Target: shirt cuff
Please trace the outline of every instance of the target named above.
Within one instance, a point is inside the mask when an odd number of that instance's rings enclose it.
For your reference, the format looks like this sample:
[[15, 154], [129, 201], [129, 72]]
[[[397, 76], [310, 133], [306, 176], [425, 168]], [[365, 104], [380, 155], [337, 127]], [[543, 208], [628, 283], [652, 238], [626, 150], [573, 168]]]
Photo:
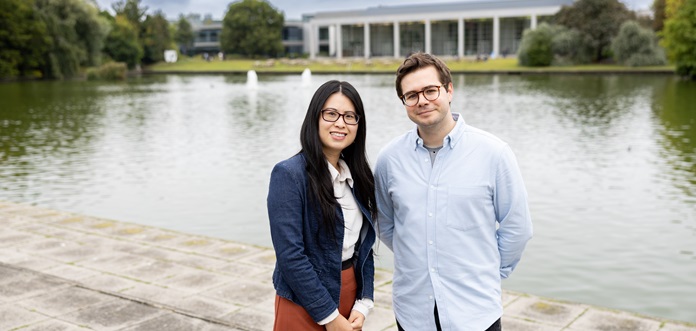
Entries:
[[363, 314], [366, 320], [370, 311], [374, 306], [374, 304], [373, 300], [364, 298], [366, 299], [357, 299], [352, 309], [357, 311]]
[[338, 317], [339, 313], [338, 309], [337, 308], [334, 312], [324, 319], [323, 319], [317, 323], [320, 325], [325, 325], [331, 322]]

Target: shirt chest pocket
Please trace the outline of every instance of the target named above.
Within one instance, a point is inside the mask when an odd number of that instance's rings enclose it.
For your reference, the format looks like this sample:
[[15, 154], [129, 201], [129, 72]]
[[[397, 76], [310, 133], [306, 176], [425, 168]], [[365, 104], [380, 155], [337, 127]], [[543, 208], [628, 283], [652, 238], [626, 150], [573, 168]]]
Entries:
[[461, 230], [469, 230], [480, 226], [489, 222], [494, 222], [494, 211], [492, 201], [492, 194], [488, 186], [449, 187], [447, 197], [447, 216], [446, 223], [448, 227]]

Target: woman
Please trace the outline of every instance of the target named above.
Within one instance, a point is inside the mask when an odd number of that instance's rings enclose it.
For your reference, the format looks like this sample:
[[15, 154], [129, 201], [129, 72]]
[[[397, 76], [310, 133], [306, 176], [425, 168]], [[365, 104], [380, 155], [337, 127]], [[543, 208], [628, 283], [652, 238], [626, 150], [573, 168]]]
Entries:
[[369, 311], [373, 306], [374, 265], [372, 248], [376, 237], [372, 224], [373, 217], [376, 213], [373, 176], [368, 164], [365, 151], [366, 123], [362, 101], [354, 87], [348, 83], [332, 80], [319, 87], [312, 98], [301, 129], [301, 151], [293, 157], [277, 164], [272, 171], [267, 204], [272, 238], [277, 260], [273, 276], [276, 293], [274, 330], [360, 330]]

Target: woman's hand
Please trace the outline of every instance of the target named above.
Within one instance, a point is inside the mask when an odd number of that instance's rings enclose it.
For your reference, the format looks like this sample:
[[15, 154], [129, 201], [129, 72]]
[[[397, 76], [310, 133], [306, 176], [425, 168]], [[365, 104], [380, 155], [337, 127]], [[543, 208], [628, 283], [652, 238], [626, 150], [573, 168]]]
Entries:
[[[351, 325], [346, 318], [339, 314], [339, 316], [332, 321], [325, 325], [327, 331], [353, 331], [354, 329]], [[352, 313], [351, 316], [352, 318]]]
[[357, 331], [362, 330], [363, 324], [365, 320], [365, 316], [363, 314], [356, 310], [352, 310], [348, 320], [351, 324], [352, 328], [352, 330]]

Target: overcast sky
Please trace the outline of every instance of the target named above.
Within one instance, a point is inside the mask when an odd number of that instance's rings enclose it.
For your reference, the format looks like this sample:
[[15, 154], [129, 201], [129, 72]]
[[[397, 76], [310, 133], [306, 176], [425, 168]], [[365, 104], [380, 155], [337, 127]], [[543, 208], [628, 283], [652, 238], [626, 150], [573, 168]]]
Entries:
[[[285, 19], [300, 19], [302, 14], [306, 14], [318, 12], [351, 9], [364, 9], [368, 7], [373, 7], [381, 5], [388, 6], [392, 6], [404, 4], [419, 4], [428, 3], [429, 0], [355, 0], [350, 1], [342, 0], [270, 0], [270, 3], [285, 14]], [[162, 10], [168, 19], [175, 19], [181, 14], [196, 13], [204, 15], [207, 14], [212, 14], [213, 19], [222, 19], [229, 3], [235, 1], [223, 0], [142, 0], [141, 4], [148, 7], [148, 13], [152, 13], [156, 10]], [[635, 10], [640, 9], [648, 9], [653, 0], [621, 0], [631, 9]], [[111, 9], [111, 4], [117, 0], [96, 0], [101, 9]], [[449, 2], [460, 2], [462, 1], [440, 0], [430, 0], [431, 1], [440, 3]]]

